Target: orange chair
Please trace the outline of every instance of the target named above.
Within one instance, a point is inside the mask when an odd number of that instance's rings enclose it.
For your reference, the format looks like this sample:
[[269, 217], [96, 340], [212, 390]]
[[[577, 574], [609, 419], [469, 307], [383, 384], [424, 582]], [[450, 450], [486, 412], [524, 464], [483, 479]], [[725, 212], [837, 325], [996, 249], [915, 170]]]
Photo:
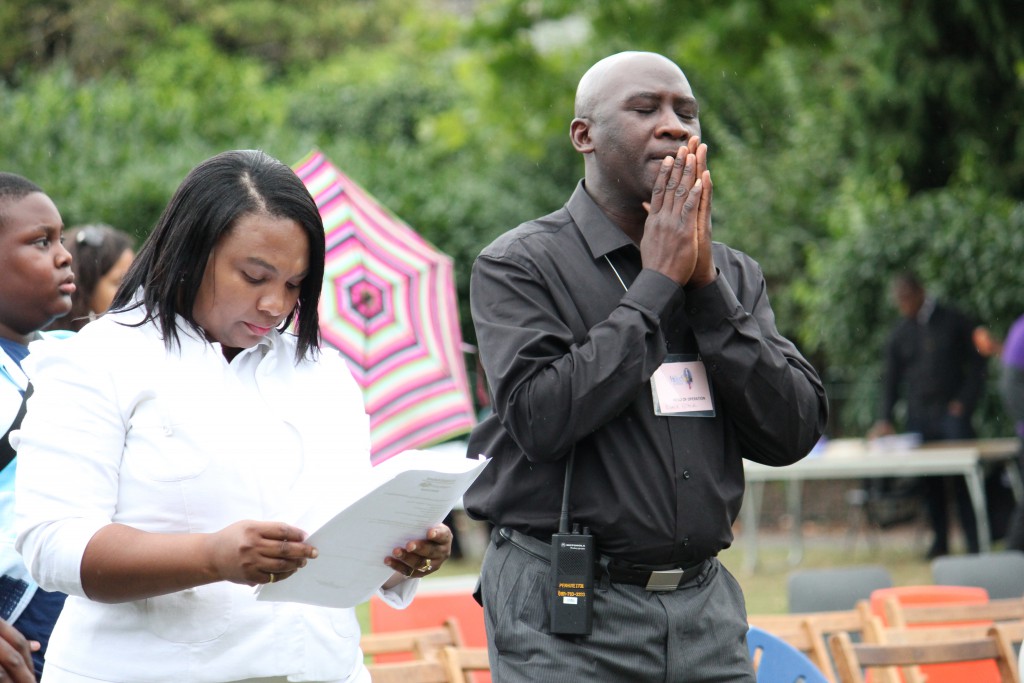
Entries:
[[[871, 593], [870, 604], [872, 613], [880, 618], [884, 626], [897, 626], [890, 622], [890, 616], [886, 612], [885, 605], [888, 598], [895, 598], [900, 605], [977, 604], [988, 602], [988, 594], [985, 589], [977, 587], [934, 585], [921, 585], [919, 586], [901, 586], [878, 589]], [[920, 666], [921, 671], [930, 683], [1001, 683], [999, 671], [993, 661], [974, 661]], [[948, 623], [935, 623], [935, 627], [955, 625]], [[928, 628], [925, 626], [911, 626], [911, 628]]]
[[[371, 632], [380, 632], [415, 629], [440, 626], [450, 617], [456, 617], [462, 637], [462, 644], [467, 647], [486, 647], [487, 642], [482, 608], [474, 599], [470, 590], [425, 591], [421, 589], [406, 609], [396, 610], [385, 603], [377, 596], [371, 597], [369, 613]], [[474, 683], [490, 683], [490, 675], [484, 672], [474, 674]]]
[[[853, 643], [848, 633], [842, 632], [830, 636], [830, 645], [841, 683], [864, 683], [863, 669], [871, 669], [871, 673], [881, 674], [876, 680], [893, 680], [884, 677], [893, 672], [894, 667], [913, 666], [930, 662], [932, 667], [962, 665], [968, 663], [992, 662], [996, 669], [996, 680], [1014, 683], [1020, 679], [1012, 660], [1013, 655], [1012, 646], [1007, 644], [1005, 638], [1000, 638], [994, 626], [985, 637], [941, 642], [920, 642], [912, 645], [902, 644]], [[969, 679], [961, 679], [961, 683], [974, 683]]]

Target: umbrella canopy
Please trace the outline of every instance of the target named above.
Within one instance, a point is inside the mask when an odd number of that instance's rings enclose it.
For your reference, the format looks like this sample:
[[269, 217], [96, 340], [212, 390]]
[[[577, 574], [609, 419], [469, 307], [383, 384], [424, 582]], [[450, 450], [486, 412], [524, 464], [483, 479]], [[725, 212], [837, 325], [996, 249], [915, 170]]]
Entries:
[[306, 185], [320, 210], [326, 233], [325, 275], [319, 310], [322, 339], [342, 352], [363, 391], [365, 406], [370, 417], [373, 461], [378, 463], [403, 450], [433, 445], [469, 431], [475, 422], [464, 361], [456, 302], [452, 259], [435, 248], [338, 169], [320, 152], [315, 150], [295, 165], [296, 172]]

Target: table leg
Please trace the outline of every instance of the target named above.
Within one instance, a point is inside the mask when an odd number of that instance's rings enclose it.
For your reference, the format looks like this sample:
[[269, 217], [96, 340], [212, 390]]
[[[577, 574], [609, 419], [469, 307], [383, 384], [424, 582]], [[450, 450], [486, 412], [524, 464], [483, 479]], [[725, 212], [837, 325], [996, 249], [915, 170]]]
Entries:
[[1024, 482], [1022, 482], [1021, 468], [1015, 460], [1007, 461], [1005, 469], [1015, 501], [1019, 505], [1024, 503]]
[[986, 499], [983, 482], [983, 470], [980, 464], [964, 473], [966, 483], [976, 518], [979, 547], [981, 553], [991, 552], [991, 535], [988, 517]]
[[786, 482], [787, 507], [791, 518], [792, 527], [791, 532], [791, 540], [789, 556], [789, 565], [795, 566], [801, 563], [804, 549], [802, 531], [802, 480], [797, 479]]
[[745, 572], [751, 574], [756, 570], [758, 563], [758, 524], [764, 486], [764, 482], [752, 482], [746, 486], [744, 499], [741, 509], [741, 515], [743, 522], [743, 534], [745, 538], [745, 550], [743, 566]]

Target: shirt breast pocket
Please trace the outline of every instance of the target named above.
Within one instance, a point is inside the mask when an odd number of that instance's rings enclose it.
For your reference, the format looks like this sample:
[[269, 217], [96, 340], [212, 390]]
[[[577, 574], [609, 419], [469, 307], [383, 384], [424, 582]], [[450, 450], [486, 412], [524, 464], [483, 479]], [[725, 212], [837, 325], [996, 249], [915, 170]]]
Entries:
[[223, 635], [228, 629], [233, 619], [234, 603], [240, 589], [238, 585], [219, 582], [143, 600], [146, 626], [151, 633], [169, 642], [197, 644], [213, 640]]
[[132, 476], [142, 480], [161, 482], [175, 482], [196, 478], [208, 469], [217, 435], [212, 415], [203, 415], [194, 411], [174, 411], [154, 406], [148, 406], [134, 413], [125, 441], [123, 466]]

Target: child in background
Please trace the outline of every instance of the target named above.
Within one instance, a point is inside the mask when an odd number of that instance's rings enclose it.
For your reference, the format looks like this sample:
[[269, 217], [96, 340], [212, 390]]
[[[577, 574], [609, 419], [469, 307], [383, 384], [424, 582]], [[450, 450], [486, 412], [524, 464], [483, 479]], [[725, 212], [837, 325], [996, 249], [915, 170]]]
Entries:
[[21, 369], [21, 361], [29, 354], [28, 343], [42, 337], [40, 330], [70, 310], [75, 286], [71, 267], [72, 257], [62, 244], [63, 223], [55, 204], [37, 185], [16, 174], [0, 172], [0, 432], [4, 433], [0, 446], [0, 616], [31, 641], [38, 641], [41, 646], [33, 655], [36, 675], [41, 675], [44, 654], [50, 633], [64, 602], [64, 594], [39, 590], [14, 547], [13, 513], [14, 479], [17, 460], [9, 442], [10, 432], [19, 428], [25, 409], [25, 401], [31, 390], [29, 379]]
[[91, 224], [71, 228], [65, 232], [65, 246], [73, 257], [72, 268], [75, 275], [76, 291], [72, 298], [72, 307], [69, 313], [59, 318], [49, 325], [46, 329], [78, 331], [91, 320], [107, 311], [123, 278], [134, 259], [133, 239], [127, 234], [107, 224]]

